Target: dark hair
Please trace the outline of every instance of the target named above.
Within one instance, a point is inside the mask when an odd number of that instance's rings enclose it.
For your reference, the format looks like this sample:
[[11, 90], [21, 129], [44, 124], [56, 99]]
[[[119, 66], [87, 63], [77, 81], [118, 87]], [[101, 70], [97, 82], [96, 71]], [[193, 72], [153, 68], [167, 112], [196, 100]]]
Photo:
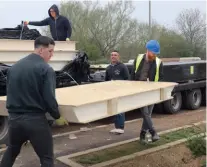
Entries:
[[55, 44], [54, 40], [46, 36], [41, 36], [37, 38], [36, 39], [34, 43], [34, 45], [35, 49], [41, 46], [48, 47], [50, 46], [48, 45], [55, 45]]
[[115, 52], [119, 53], [119, 51], [118, 50], [114, 50], [111, 52]]

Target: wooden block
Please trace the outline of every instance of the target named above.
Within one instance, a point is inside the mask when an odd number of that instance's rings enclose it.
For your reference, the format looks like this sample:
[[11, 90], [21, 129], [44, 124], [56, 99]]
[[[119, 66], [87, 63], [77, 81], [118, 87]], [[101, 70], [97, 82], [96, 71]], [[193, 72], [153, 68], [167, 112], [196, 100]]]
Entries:
[[115, 99], [108, 100], [107, 103], [107, 111], [108, 115], [112, 115], [117, 114], [117, 108], [118, 98], [113, 98]]

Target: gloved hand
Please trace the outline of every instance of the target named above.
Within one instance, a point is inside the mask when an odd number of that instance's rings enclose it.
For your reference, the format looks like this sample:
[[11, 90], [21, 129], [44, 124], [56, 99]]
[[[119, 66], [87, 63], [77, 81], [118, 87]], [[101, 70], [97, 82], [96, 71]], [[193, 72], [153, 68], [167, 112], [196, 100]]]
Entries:
[[24, 21], [24, 24], [25, 26], [29, 24], [29, 21]]
[[59, 126], [68, 125], [68, 121], [64, 118], [61, 116], [60, 118], [55, 120], [55, 123]]
[[70, 39], [68, 38], [66, 38], [66, 41], [70, 41]]

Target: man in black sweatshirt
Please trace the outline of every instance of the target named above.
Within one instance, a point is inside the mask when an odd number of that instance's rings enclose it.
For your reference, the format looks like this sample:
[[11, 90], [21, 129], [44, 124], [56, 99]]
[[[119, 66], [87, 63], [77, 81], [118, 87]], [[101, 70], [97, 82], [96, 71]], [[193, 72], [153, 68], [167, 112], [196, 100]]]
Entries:
[[[116, 80], [129, 80], [130, 77], [128, 69], [124, 64], [120, 62], [120, 56], [118, 52], [116, 50], [111, 53], [111, 64], [106, 68], [105, 81]], [[114, 129], [110, 131], [111, 133], [122, 134], [124, 133], [124, 127], [125, 117], [125, 113], [122, 113], [115, 116], [115, 129]]]
[[65, 125], [67, 122], [60, 115], [57, 102], [55, 96], [56, 81], [55, 76], [55, 72], [47, 63], [53, 55], [54, 49], [55, 44], [53, 40], [48, 37], [41, 36], [36, 39], [34, 44], [35, 48], [35, 52], [31, 54], [20, 60], [10, 68], [7, 77], [7, 99], [6, 106], [8, 110], [9, 116], [9, 140], [8, 147], [5, 153], [1, 162], [1, 167], [11, 167], [15, 161], [16, 158], [20, 152], [22, 145], [29, 140], [38, 156], [39, 156], [42, 167], [54, 167], [53, 152], [53, 144], [52, 133], [45, 115], [47, 111], [54, 119], [58, 120], [63, 120]]
[[59, 10], [57, 6], [55, 4], [51, 6], [48, 11], [49, 17], [41, 21], [26, 21], [25, 20], [24, 25], [44, 26], [45, 26], [49, 25], [50, 29], [50, 32], [52, 36], [55, 41], [63, 41], [70, 40], [70, 39], [72, 32], [72, 27], [70, 22], [66, 17], [59, 14]]

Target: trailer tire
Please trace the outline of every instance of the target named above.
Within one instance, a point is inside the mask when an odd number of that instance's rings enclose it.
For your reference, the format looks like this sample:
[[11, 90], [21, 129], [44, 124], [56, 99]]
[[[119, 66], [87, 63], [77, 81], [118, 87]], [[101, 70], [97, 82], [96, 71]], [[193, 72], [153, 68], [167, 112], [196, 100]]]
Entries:
[[7, 146], [8, 142], [8, 128], [9, 130], [8, 125], [8, 117], [4, 116], [0, 116], [0, 144], [6, 144]]
[[178, 113], [180, 111], [182, 104], [182, 97], [180, 92], [177, 92], [173, 94], [173, 99], [167, 101], [163, 103], [164, 111], [165, 113], [174, 114]]
[[187, 91], [186, 93], [183, 100], [184, 100], [184, 104], [185, 108], [191, 110], [195, 110], [199, 108], [201, 104], [202, 100], [202, 96], [201, 91], [200, 89], [193, 89], [195, 90]]

